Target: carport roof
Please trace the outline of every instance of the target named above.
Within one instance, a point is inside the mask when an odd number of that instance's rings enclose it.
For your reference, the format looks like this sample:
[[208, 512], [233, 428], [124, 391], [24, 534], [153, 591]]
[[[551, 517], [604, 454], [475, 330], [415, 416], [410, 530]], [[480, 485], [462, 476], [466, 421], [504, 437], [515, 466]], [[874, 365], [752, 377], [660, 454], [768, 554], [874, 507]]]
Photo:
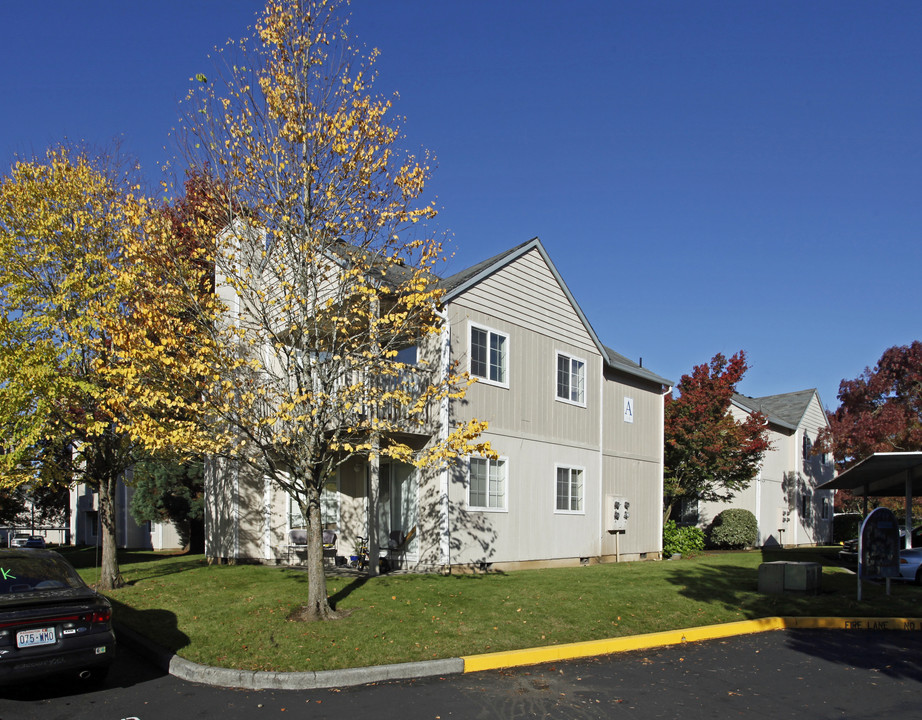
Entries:
[[904, 497], [907, 491], [907, 479], [909, 480], [912, 495], [922, 495], [922, 452], [896, 452], [892, 453], [875, 453], [842, 473], [835, 478], [819, 486], [817, 490], [846, 489], [853, 490], [856, 494], [872, 496], [889, 496]]

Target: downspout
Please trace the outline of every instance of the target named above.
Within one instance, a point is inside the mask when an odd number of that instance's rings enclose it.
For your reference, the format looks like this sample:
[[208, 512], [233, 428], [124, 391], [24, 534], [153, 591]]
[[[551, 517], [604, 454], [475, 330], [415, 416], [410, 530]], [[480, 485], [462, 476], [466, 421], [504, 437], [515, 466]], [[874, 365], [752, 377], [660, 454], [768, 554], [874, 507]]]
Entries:
[[240, 512], [239, 501], [240, 497], [239, 490], [239, 482], [240, 468], [239, 463], [235, 462], [234, 467], [233, 505], [233, 516], [234, 520], [233, 525], [234, 529], [233, 534], [233, 559], [235, 563], [239, 556], [239, 534]]
[[665, 397], [673, 391], [673, 386], [666, 386], [661, 395], [662, 402], [659, 403], [660, 414], [659, 423], [659, 464], [660, 468], [659, 475], [659, 504], [657, 510], [657, 545], [660, 558], [662, 558], [663, 548], [663, 525], [664, 521], [663, 517], [664, 513], [663, 509], [664, 489], [665, 455]]
[[605, 420], [604, 405], [605, 377], [605, 358], [601, 357], [600, 372], [599, 405], [599, 415], [598, 482], [598, 528], [597, 532], [598, 542], [598, 548], [597, 557], [602, 558], [603, 550], [605, 529], [604, 525], [605, 521], [604, 516], [606, 509], [604, 498], [604, 425]]
[[271, 537], [271, 522], [272, 500], [272, 480], [267, 474], [264, 478], [264, 488], [263, 509], [264, 531], [263, 535], [264, 547], [264, 558], [267, 562], [272, 559], [271, 554], [272, 550]]
[[[439, 488], [438, 505], [439, 527], [439, 565], [444, 568], [450, 568], [451, 559], [450, 548], [451, 531], [450, 524], [450, 501], [449, 497], [450, 479], [450, 466], [446, 463], [439, 469]], [[443, 321], [439, 336], [441, 341], [439, 375], [440, 382], [444, 382], [449, 375], [451, 358], [451, 326], [447, 312], [440, 311], [436, 308], [434, 312]], [[447, 440], [449, 432], [450, 412], [450, 401], [448, 397], [440, 399], [438, 441], [443, 442]]]
[[125, 475], [123, 472], [121, 481], [122, 497], [122, 508], [121, 508], [123, 517], [121, 525], [124, 529], [122, 535], [123, 543], [123, 547], [126, 548], [130, 546], [129, 537], [128, 512], [129, 508], [128, 487], [126, 481]]
[[799, 543], [799, 527], [803, 519], [801, 509], [803, 502], [798, 489], [800, 483], [801, 475], [802, 461], [801, 457], [804, 440], [802, 435], [795, 434], [794, 453], [795, 458], [793, 463], [795, 484], [794, 500], [794, 516], [792, 545], [797, 546]]

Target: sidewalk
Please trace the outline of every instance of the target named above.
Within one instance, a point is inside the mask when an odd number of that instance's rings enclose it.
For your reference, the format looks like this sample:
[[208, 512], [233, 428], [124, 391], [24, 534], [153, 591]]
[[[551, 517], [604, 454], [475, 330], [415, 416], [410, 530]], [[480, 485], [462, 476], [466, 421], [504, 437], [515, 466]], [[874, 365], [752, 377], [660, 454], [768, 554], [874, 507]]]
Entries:
[[761, 619], [683, 629], [650, 634], [429, 661], [323, 671], [291, 672], [250, 671], [207, 666], [192, 662], [160, 647], [147, 638], [126, 627], [118, 625], [116, 631], [118, 640], [137, 651], [163, 670], [178, 678], [207, 685], [251, 689], [315, 689], [352, 686], [385, 681], [440, 676], [582, 658], [776, 630], [807, 629], [827, 629], [857, 632], [868, 630], [901, 630], [922, 632], [922, 618], [808, 617], [770, 617]]

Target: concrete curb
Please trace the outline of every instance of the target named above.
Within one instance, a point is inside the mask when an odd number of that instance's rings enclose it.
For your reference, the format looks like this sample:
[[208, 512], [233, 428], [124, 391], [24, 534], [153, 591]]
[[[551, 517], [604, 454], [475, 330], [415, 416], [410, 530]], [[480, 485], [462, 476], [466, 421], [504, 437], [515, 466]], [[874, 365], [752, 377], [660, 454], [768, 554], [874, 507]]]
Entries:
[[181, 679], [208, 685], [252, 689], [319, 689], [360, 685], [383, 681], [441, 676], [575, 659], [776, 630], [807, 629], [835, 629], [851, 631], [884, 630], [922, 631], [922, 618], [826, 617], [770, 617], [759, 619], [633, 636], [427, 661], [335, 670], [307, 672], [283, 672], [249, 671], [208, 666], [192, 662], [158, 646], [146, 637], [120, 624], [116, 626], [118, 640], [133, 648], [163, 670]]
[[251, 689], [317, 689], [352, 686], [391, 680], [419, 678], [464, 673], [464, 663], [461, 658], [455, 658], [367, 667], [320, 671], [290, 672], [251, 671], [202, 665], [185, 659], [159, 646], [144, 636], [118, 623], [116, 630], [118, 640], [133, 648], [164, 671], [178, 678], [207, 685]]

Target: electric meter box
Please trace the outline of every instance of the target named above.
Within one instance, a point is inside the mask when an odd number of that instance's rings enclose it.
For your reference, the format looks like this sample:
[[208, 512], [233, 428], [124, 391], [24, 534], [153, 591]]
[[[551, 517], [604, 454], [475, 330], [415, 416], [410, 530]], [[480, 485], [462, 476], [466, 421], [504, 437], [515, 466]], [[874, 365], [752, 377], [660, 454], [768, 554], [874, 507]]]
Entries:
[[628, 520], [630, 516], [630, 509], [631, 503], [624, 496], [614, 495], [606, 495], [605, 515], [606, 519], [605, 528], [607, 532], [625, 532]]

